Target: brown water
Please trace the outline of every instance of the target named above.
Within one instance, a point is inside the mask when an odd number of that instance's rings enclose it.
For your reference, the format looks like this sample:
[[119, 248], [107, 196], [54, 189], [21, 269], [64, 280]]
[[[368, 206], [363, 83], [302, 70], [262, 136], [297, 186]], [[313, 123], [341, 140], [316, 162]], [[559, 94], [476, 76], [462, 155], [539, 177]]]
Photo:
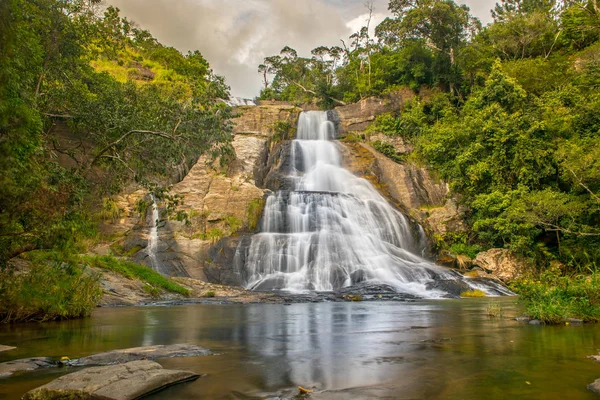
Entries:
[[[197, 305], [170, 307], [139, 307], [97, 310], [91, 319], [59, 323], [0, 326], [0, 344], [18, 346], [18, 350], [0, 355], [0, 361], [33, 356], [78, 357], [114, 349], [159, 344], [192, 343], [212, 349], [219, 355], [205, 357], [179, 358], [159, 361], [165, 367], [191, 370], [209, 375], [194, 382], [174, 387], [155, 395], [151, 399], [233, 399], [263, 397], [300, 385], [320, 390], [356, 388], [335, 394], [334, 398], [373, 398], [380, 397], [406, 399], [597, 399], [585, 386], [600, 377], [600, 365], [584, 357], [597, 353], [600, 348], [600, 325], [566, 326], [533, 326], [511, 320], [518, 312], [513, 299], [474, 299], [464, 300], [427, 301], [412, 303], [377, 302], [369, 303], [329, 303], [282, 305]], [[17, 399], [25, 392], [69, 371], [62, 369], [50, 369], [0, 380], [0, 399]], [[485, 314], [490, 301], [502, 304], [505, 315], [504, 319], [492, 319]]]

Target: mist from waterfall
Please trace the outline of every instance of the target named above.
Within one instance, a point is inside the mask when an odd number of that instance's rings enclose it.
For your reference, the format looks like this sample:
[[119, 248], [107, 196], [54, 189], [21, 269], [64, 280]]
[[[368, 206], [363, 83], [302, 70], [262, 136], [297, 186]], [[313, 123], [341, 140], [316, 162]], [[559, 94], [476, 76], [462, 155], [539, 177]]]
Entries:
[[404, 215], [392, 207], [384, 197], [366, 180], [355, 176], [343, 167], [339, 141], [335, 141], [335, 129], [326, 112], [310, 111], [300, 114], [296, 140], [292, 141], [291, 151], [292, 169], [289, 173], [294, 183], [295, 191], [281, 191], [268, 197], [262, 220], [261, 233], [253, 236], [246, 262], [247, 287], [256, 290], [285, 290], [293, 292], [318, 291], [330, 291], [366, 282], [389, 284], [399, 292], [426, 298], [444, 297], [447, 293], [431, 287], [431, 283], [437, 280], [463, 280], [460, 276], [421, 257], [427, 245], [422, 228], [408, 220]]

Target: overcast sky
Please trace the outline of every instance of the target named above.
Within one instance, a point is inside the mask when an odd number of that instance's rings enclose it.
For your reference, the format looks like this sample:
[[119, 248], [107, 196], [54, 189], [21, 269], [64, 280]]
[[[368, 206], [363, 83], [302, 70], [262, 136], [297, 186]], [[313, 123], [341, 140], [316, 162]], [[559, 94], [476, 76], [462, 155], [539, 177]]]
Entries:
[[[123, 15], [137, 23], [140, 27], [148, 30], [163, 44], [174, 47], [183, 52], [199, 49], [217, 74], [225, 76], [233, 96], [252, 98], [258, 95], [261, 87], [261, 80], [256, 68], [266, 56], [277, 54], [286, 45], [296, 49], [301, 56], [310, 56], [310, 50], [320, 45], [340, 45], [340, 39], [344, 39], [364, 25], [366, 15], [365, 0], [106, 0], [110, 4], [119, 7]], [[458, 0], [471, 8], [471, 12], [485, 24], [491, 20], [490, 11], [497, 0]], [[387, 0], [375, 0], [375, 25], [387, 16]]]

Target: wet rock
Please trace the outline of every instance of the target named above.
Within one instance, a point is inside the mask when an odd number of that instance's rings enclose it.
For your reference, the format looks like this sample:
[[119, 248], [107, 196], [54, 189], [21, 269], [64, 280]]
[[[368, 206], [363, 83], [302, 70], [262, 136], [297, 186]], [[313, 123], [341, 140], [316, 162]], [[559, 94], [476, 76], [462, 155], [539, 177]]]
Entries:
[[541, 325], [543, 324], [542, 321], [535, 319], [534, 320], [530, 320], [529, 323], [531, 325]]
[[514, 255], [508, 249], [492, 249], [488, 251], [479, 253], [473, 263], [489, 272], [495, 277], [503, 281], [509, 281], [517, 278], [525, 271], [525, 263]]
[[33, 358], [21, 359], [0, 363], [0, 377], [7, 377], [19, 372], [31, 371], [44, 368], [57, 367], [58, 363], [47, 357], [37, 357]]
[[473, 290], [468, 284], [463, 281], [459, 280], [450, 280], [440, 279], [426, 284], [426, 288], [429, 290], [436, 290], [448, 293], [447, 297], [452, 298], [459, 298], [462, 292]]
[[16, 349], [16, 347], [7, 346], [3, 345], [0, 345], [0, 353]]
[[588, 389], [594, 392], [599, 395], [600, 395], [600, 378], [593, 383], [587, 386]]
[[595, 360], [595, 361], [600, 363], [600, 355], [596, 355], [598, 356], [590, 356], [587, 358], [593, 359], [591, 360]]
[[529, 322], [531, 319], [528, 317], [516, 317], [515, 320], [521, 322]]
[[148, 394], [156, 392], [173, 385], [198, 379], [199, 375], [190, 371], [168, 370], [164, 369], [157, 363], [146, 360], [111, 366], [96, 367], [66, 375], [27, 393], [22, 399], [27, 400], [70, 399], [87, 399], [124, 400], [137, 399]]
[[145, 359], [155, 359], [181, 357], [204, 356], [212, 354], [209, 350], [199, 346], [184, 344], [177, 344], [173, 345], [167, 345], [149, 346], [117, 350], [98, 354], [70, 361], [66, 364], [73, 366], [107, 365], [123, 363]]
[[571, 324], [577, 324], [575, 325], [583, 324], [584, 322], [583, 320], [574, 318], [570, 318], [565, 321]]

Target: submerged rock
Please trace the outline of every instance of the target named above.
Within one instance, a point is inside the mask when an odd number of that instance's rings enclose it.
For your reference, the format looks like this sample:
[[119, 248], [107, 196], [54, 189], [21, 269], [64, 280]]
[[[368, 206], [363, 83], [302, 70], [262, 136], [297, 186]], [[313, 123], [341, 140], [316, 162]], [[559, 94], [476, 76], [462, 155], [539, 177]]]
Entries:
[[16, 347], [7, 346], [3, 345], [0, 345], [0, 353], [16, 349]]
[[161, 390], [173, 385], [198, 379], [199, 375], [190, 371], [170, 370], [163, 369], [161, 365], [153, 361], [143, 360], [118, 365], [89, 368], [81, 371], [66, 375], [25, 394], [23, 400], [76, 399], [129, 400], [138, 398]]
[[47, 368], [54, 367], [58, 365], [58, 363], [47, 357], [38, 357], [34, 358], [21, 359], [0, 363], [0, 377], [7, 377], [12, 375], [18, 372], [31, 371], [43, 368]]
[[85, 357], [70, 361], [66, 364], [73, 366], [109, 365], [128, 362], [145, 359], [155, 359], [166, 358], [183, 357], [204, 356], [212, 354], [209, 350], [199, 346], [184, 344], [177, 344], [173, 345], [168, 345], [148, 346], [117, 350], [107, 352]]
[[595, 382], [587, 386], [588, 389], [594, 392], [599, 395], [600, 395], [600, 379], [597, 379]]

